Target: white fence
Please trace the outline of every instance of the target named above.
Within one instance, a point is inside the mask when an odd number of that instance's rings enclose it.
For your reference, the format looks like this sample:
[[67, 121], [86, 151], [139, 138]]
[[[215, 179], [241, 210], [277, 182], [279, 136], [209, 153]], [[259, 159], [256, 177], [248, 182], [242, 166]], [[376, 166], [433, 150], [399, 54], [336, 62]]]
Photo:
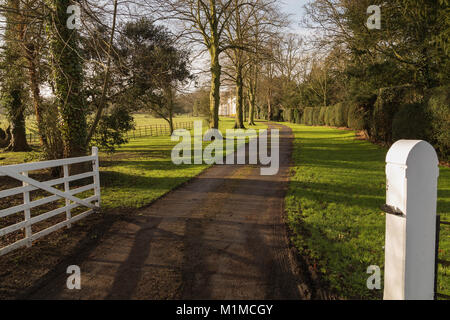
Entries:
[[[23, 212], [24, 216], [24, 221], [0, 229], [0, 239], [7, 235], [21, 230], [25, 231], [24, 238], [12, 244], [0, 248], [0, 256], [4, 255], [23, 246], [31, 247], [33, 242], [49, 234], [65, 227], [70, 228], [72, 224], [86, 217], [99, 209], [101, 200], [98, 149], [93, 147], [91, 156], [33, 163], [5, 166], [0, 167], [0, 176], [8, 176], [22, 182], [24, 186], [11, 189], [0, 191], [0, 199], [19, 195], [23, 194], [23, 204], [0, 210], [0, 221], [5, 218]], [[64, 177], [59, 179], [44, 182], [40, 182], [30, 178], [27, 174], [31, 171], [47, 169], [57, 167], [63, 167]], [[32, 226], [38, 223], [48, 220], [62, 214], [66, 214], [65, 220], [37, 233], [33, 233]], [[31, 210], [35, 208], [61, 200], [65, 198], [65, 206], [36, 216], [32, 217]], [[69, 165], [92, 162], [93, 171], [71, 176], [69, 174]], [[93, 178], [92, 184], [71, 190], [70, 183], [87, 178]], [[51, 194], [52, 196], [32, 201], [30, 199], [30, 193], [37, 190], [42, 190]], [[80, 207], [87, 207], [89, 210], [72, 217], [72, 210]], [[94, 191], [94, 195], [84, 200], [75, 196], [92, 190]], [[53, 186], [64, 185], [64, 191], [58, 190]]]

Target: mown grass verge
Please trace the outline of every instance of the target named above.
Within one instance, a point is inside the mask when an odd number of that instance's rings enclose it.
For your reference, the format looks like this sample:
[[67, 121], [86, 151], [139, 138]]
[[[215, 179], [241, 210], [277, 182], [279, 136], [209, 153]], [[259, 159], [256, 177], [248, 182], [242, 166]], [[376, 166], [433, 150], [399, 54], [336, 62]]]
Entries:
[[[292, 124], [284, 124], [291, 127], [295, 134], [293, 158], [294, 165], [288, 193], [286, 199], [286, 207], [289, 225], [293, 232], [293, 242], [302, 254], [306, 255], [317, 264], [317, 269], [333, 291], [343, 298], [352, 299], [382, 299], [382, 291], [368, 291], [366, 284], [368, 277], [367, 268], [372, 265], [377, 265], [384, 269], [385, 214], [378, 208], [385, 203], [385, 160], [387, 149], [372, 144], [366, 141], [355, 140], [355, 132], [322, 127], [310, 127]], [[446, 222], [450, 220], [450, 168], [441, 167], [439, 186], [438, 212]], [[444, 225], [441, 230], [440, 247], [440, 259], [450, 261], [450, 228]], [[439, 266], [439, 285], [438, 292], [450, 295], [450, 268]]]

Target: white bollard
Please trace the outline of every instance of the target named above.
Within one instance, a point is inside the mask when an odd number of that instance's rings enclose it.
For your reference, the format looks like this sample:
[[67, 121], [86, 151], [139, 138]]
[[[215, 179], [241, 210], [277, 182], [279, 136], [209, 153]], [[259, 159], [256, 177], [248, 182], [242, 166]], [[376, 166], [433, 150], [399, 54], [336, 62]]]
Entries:
[[386, 228], [385, 267], [384, 300], [434, 300], [435, 268], [437, 187], [439, 172], [439, 163], [437, 155], [433, 147], [425, 141], [419, 141], [401, 140], [394, 144], [388, 153], [386, 163], [387, 185]]

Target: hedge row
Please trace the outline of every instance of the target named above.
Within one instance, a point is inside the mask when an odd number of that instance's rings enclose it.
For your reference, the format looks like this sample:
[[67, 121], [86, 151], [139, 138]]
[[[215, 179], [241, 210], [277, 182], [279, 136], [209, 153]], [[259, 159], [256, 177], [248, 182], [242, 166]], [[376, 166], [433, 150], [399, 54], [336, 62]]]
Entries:
[[349, 115], [350, 107], [348, 104], [340, 103], [336, 105], [328, 107], [308, 107], [304, 109], [303, 115], [300, 120], [300, 124], [316, 126], [326, 126], [345, 127], [349, 127], [349, 121], [354, 119], [349, 119]]
[[341, 103], [327, 107], [307, 107], [302, 110], [290, 109], [289, 115], [285, 114], [285, 121], [306, 125], [320, 126], [347, 127], [356, 130], [364, 131], [374, 141], [388, 145], [400, 139], [413, 139], [426, 140], [432, 143], [440, 154], [442, 160], [450, 161], [450, 87], [441, 87], [430, 90], [423, 95], [417, 95], [413, 88], [408, 86], [379, 89], [378, 96], [368, 97], [357, 102]]

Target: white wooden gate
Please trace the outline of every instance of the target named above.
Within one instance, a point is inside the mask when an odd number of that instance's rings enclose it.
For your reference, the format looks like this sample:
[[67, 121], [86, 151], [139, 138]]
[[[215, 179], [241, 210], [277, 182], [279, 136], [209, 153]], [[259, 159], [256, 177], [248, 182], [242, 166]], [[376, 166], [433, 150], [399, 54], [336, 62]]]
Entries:
[[[92, 156], [33, 163], [5, 166], [0, 166], [0, 176], [8, 176], [22, 182], [24, 186], [11, 189], [0, 191], [0, 199], [19, 195], [23, 194], [23, 204], [0, 210], [0, 221], [9, 216], [23, 212], [24, 216], [24, 221], [0, 229], [0, 239], [5, 236], [16, 231], [25, 230], [24, 238], [12, 244], [0, 248], [0, 256], [4, 255], [14, 250], [24, 246], [31, 247], [33, 242], [40, 238], [65, 227], [70, 228], [72, 224], [86, 217], [99, 209], [101, 201], [99, 167], [98, 148], [92, 147]], [[56, 167], [63, 167], [64, 177], [59, 179], [44, 182], [40, 182], [28, 177], [28, 172], [33, 171], [47, 169]], [[47, 220], [62, 214], [66, 214], [66, 220], [34, 234], [31, 226], [40, 222]], [[32, 218], [31, 209], [61, 200], [65, 198], [65, 206], [33, 217]], [[71, 176], [69, 174], [69, 166], [75, 164], [85, 163], [92, 162], [93, 171]], [[70, 190], [70, 183], [79, 180], [87, 178], [93, 178], [93, 183], [76, 189]], [[37, 190], [43, 190], [53, 195], [38, 200], [30, 201], [30, 193]], [[94, 191], [94, 195], [86, 199], [82, 199], [75, 196], [80, 194], [92, 190]], [[86, 207], [88, 210], [73, 217], [71, 211], [79, 207]], [[64, 191], [58, 190], [53, 186], [64, 185]]]

